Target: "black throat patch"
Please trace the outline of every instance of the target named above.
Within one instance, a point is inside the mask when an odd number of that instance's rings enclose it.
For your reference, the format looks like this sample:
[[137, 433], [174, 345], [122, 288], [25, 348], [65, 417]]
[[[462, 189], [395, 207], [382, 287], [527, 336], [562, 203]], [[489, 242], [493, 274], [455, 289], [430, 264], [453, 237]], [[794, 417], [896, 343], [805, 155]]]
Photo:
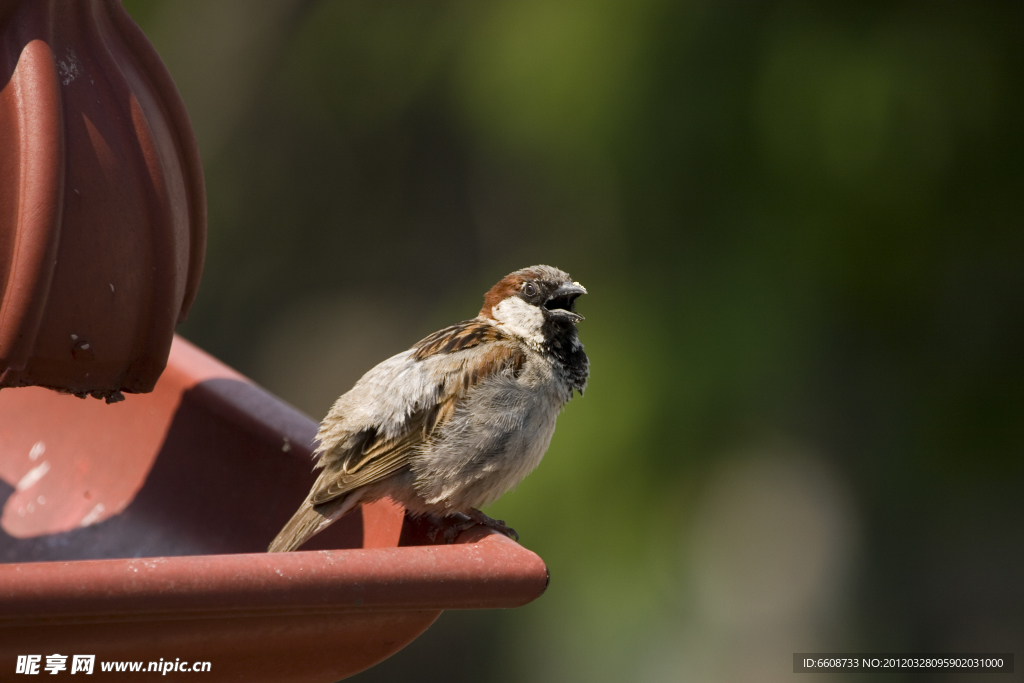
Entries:
[[556, 318], [550, 318], [544, 322], [543, 332], [547, 348], [555, 360], [556, 367], [562, 372], [571, 389], [578, 391], [582, 394], [586, 386], [589, 373], [589, 360], [584, 351], [583, 345], [579, 340], [576, 325], [566, 320], [560, 320]]

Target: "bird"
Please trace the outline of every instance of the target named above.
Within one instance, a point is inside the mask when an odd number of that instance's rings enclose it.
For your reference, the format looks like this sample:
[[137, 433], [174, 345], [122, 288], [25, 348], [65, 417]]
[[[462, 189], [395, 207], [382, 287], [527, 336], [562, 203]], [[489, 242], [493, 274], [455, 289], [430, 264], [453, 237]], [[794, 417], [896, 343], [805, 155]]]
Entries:
[[479, 511], [519, 484], [541, 462], [554, 432], [557, 416], [576, 391], [582, 397], [589, 377], [589, 361], [576, 329], [583, 317], [575, 311], [575, 301], [588, 291], [564, 271], [544, 264], [513, 271], [490, 288], [476, 317], [439, 330], [372, 368], [334, 403], [319, 427], [313, 456], [320, 473], [305, 500], [270, 545], [267, 552], [291, 552], [358, 505], [389, 497], [413, 516], [428, 516], [442, 528], [449, 543], [463, 530], [478, 523], [518, 540], [515, 530]]

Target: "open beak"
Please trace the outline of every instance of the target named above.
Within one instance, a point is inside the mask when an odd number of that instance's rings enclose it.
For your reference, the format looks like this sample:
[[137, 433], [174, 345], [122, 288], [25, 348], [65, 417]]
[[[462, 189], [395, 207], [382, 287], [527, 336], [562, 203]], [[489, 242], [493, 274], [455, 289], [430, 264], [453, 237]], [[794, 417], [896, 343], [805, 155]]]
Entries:
[[563, 284], [556, 290], [552, 294], [545, 303], [544, 307], [550, 311], [557, 312], [561, 315], [566, 315], [571, 318], [574, 323], [584, 319], [581, 315], [577, 314], [574, 309], [576, 298], [588, 292], [580, 283], [574, 282]]

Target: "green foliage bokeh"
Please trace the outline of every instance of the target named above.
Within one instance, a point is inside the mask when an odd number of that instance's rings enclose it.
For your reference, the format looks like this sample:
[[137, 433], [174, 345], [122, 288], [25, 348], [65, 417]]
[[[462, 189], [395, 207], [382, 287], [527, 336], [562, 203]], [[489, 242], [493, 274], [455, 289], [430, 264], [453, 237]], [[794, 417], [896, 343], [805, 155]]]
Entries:
[[[474, 316], [485, 288], [512, 269], [544, 261], [567, 270], [588, 287], [581, 333], [594, 368], [588, 392], [568, 405], [542, 467], [493, 507], [550, 566], [552, 587], [536, 604], [507, 613], [445, 616], [423, 640], [363, 677], [427, 680], [774, 680], [763, 661], [736, 670], [662, 656], [675, 643], [690, 653], [702, 642], [770, 642], [737, 622], [703, 620], [702, 538], [708, 498], [732, 464], [793, 451], [826, 468], [853, 528], [831, 624], [805, 623], [828, 649], [898, 651], [1005, 650], [1024, 630], [1020, 581], [1024, 431], [1024, 248], [1021, 125], [1024, 11], [1018, 3], [731, 3], [601, 0], [268, 2], [126, 2], [165, 59], [195, 121], [208, 181], [210, 236], [204, 284], [183, 334], [318, 418], [328, 405], [300, 388], [317, 380], [317, 357], [275, 376], [275, 359], [301, 356], [319, 334], [325, 348], [374, 324], [393, 330], [375, 358], [352, 359], [347, 378], [445, 324]], [[358, 323], [316, 302], [355, 301], [368, 310]], [[284, 337], [288, 312], [304, 305], [316, 311]], [[785, 668], [800, 639], [775, 652]]]

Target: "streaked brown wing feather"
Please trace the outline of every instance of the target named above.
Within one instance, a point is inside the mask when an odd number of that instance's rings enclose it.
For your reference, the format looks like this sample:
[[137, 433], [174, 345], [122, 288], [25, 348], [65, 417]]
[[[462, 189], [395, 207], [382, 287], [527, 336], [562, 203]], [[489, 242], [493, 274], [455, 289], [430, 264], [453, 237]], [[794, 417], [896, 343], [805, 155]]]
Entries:
[[[433, 408], [419, 411], [410, 417], [406, 430], [399, 438], [387, 440], [382, 439], [373, 431], [368, 431], [360, 445], [345, 452], [332, 454], [330, 462], [325, 462], [325, 472], [321, 475], [318, 488], [311, 493], [312, 504], [317, 505], [327, 502], [353, 490], [381, 480], [405, 468], [416, 449], [453, 416], [459, 403], [478, 382], [495, 373], [506, 372], [517, 378], [526, 360], [523, 350], [511, 344], [498, 343], [470, 364], [464, 364], [445, 378], [443, 393]], [[444, 329], [421, 341], [416, 348], [432, 348], [432, 354], [453, 352], [475, 346], [485, 341], [491, 342], [504, 339], [504, 335], [492, 325], [474, 320]], [[468, 329], [472, 322], [474, 329]], [[416, 356], [420, 361], [424, 356]]]
[[410, 429], [401, 438], [392, 440], [369, 439], [361, 449], [352, 449], [342, 457], [327, 465], [319, 486], [312, 494], [312, 502], [317, 505], [331, 500], [348, 492], [385, 478], [406, 466], [413, 448], [422, 441], [424, 435], [422, 429], [423, 417], [410, 421]]
[[479, 344], [507, 339], [504, 333], [494, 324], [477, 319], [473, 319], [447, 327], [430, 335], [414, 345], [414, 359], [419, 360], [437, 354], [452, 353], [479, 345]]

